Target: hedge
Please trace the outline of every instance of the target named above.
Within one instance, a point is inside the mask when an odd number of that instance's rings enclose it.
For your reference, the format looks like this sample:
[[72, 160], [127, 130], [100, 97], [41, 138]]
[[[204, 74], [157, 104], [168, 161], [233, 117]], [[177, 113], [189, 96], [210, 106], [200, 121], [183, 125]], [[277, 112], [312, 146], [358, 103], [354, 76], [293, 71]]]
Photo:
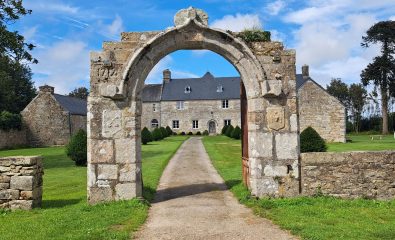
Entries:
[[3, 130], [8, 131], [12, 129], [21, 130], [22, 126], [22, 118], [20, 114], [14, 114], [6, 111], [2, 111], [0, 114], [0, 129]]

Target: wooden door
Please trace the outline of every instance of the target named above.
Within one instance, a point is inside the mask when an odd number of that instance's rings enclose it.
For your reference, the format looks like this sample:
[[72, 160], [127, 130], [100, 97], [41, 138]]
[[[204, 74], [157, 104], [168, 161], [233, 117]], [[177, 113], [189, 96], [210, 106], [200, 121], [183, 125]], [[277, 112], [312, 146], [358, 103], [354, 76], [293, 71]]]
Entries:
[[248, 146], [248, 109], [246, 93], [245, 88], [243, 82], [241, 82], [240, 91], [241, 91], [240, 95], [241, 103], [240, 101], [241, 107], [241, 122], [242, 138], [241, 136], [242, 142], [242, 166], [243, 182], [245, 186], [249, 187], [250, 183], [249, 179], [250, 173], [249, 167]]

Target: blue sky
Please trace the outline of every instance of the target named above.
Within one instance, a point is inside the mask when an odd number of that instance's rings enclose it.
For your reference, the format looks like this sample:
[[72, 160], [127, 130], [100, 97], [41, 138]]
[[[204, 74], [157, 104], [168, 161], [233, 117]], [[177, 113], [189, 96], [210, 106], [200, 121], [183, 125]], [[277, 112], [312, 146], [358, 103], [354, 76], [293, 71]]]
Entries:
[[[297, 49], [297, 68], [304, 64], [310, 65], [310, 72], [313, 78], [325, 86], [332, 77], [339, 77], [348, 83], [359, 82], [359, 75], [362, 70], [378, 52], [378, 48], [364, 49], [360, 47], [361, 37], [371, 25], [380, 20], [395, 20], [395, 0], [322, 0], [292, 1], [278, 0], [272, 1], [240, 0], [161, 1], [143, 0], [84, 1], [70, 0], [28, 0], [23, 2], [26, 8], [34, 10], [32, 15], [24, 17], [10, 27], [25, 35], [27, 40], [38, 47], [31, 53], [39, 60], [39, 64], [31, 66], [36, 86], [47, 84], [53, 85], [57, 93], [67, 93], [76, 87], [89, 85], [89, 51], [100, 51], [103, 41], [118, 41], [122, 31], [138, 31], [161, 30], [173, 25], [173, 16], [180, 9], [192, 6], [205, 10], [209, 16], [209, 26], [236, 31], [255, 26], [259, 26], [272, 32], [272, 40], [282, 41], [287, 48]], [[160, 82], [162, 69], [170, 68], [174, 77], [190, 77], [201, 76], [208, 70], [216, 76], [233, 76], [238, 74], [234, 68], [220, 56], [208, 51], [178, 51], [167, 56], [159, 62], [149, 75], [147, 82]]]

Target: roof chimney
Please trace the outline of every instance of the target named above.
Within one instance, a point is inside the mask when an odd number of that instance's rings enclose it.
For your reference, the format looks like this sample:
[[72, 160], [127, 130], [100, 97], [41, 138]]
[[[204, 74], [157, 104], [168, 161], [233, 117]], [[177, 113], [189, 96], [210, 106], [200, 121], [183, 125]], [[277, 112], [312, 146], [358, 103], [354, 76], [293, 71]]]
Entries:
[[302, 66], [302, 76], [305, 78], [309, 77], [309, 66], [305, 64], [305, 65]]
[[165, 69], [163, 72], [163, 82], [168, 83], [170, 82], [171, 78], [171, 71], [169, 69]]
[[54, 87], [47, 85], [43, 85], [45, 86], [40, 86], [39, 88], [39, 92], [42, 93], [47, 93], [54, 94]]

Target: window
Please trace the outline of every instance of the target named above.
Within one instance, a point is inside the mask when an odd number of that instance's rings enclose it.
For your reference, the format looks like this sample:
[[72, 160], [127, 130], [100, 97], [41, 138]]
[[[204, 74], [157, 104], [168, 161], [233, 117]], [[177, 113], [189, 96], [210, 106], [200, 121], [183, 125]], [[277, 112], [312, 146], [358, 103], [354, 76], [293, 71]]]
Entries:
[[153, 104], [153, 112], [156, 112], [157, 111], [156, 104]]
[[190, 93], [191, 91], [191, 87], [190, 86], [186, 86], [185, 89], [184, 93]]
[[228, 100], [222, 100], [222, 107], [223, 109], [227, 109], [229, 107], [229, 103]]
[[224, 126], [232, 125], [231, 124], [231, 120], [229, 119], [225, 119], [224, 122]]
[[173, 120], [172, 123], [173, 129], [179, 129], [179, 120]]
[[193, 129], [198, 129], [198, 120], [194, 120], [193, 119], [192, 124]]
[[224, 86], [221, 85], [217, 86], [217, 92], [223, 92], [223, 87]]
[[159, 123], [157, 119], [153, 119], [151, 122], [151, 127], [153, 128], [157, 128], [159, 125]]
[[177, 110], [183, 110], [184, 108], [184, 101], [178, 101], [177, 100], [176, 105]]

